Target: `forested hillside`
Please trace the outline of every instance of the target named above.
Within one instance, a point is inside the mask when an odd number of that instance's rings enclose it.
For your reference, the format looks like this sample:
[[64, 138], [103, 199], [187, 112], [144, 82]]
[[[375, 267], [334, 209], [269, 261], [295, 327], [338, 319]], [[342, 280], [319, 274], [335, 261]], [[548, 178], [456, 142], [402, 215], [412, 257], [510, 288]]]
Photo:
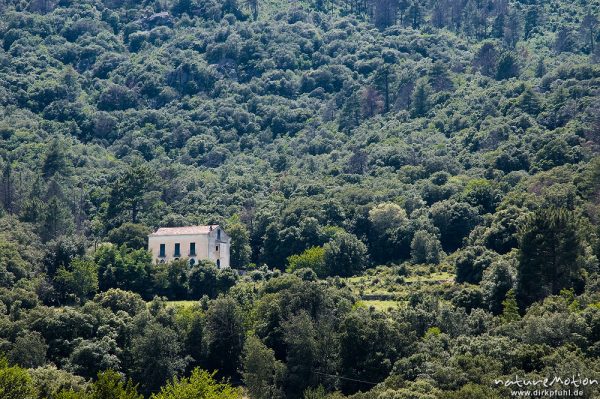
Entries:
[[[311, 399], [489, 399], [509, 397], [511, 389], [494, 383], [495, 379], [571, 377], [600, 378], [600, 1], [596, 0], [154, 0], [0, 0], [0, 354], [0, 397], [24, 399], [192, 398]], [[156, 265], [147, 249], [147, 234], [158, 226], [221, 224], [232, 238], [232, 265], [244, 274], [206, 262], [191, 266], [185, 259]], [[580, 387], [587, 399], [600, 396], [598, 384]]]

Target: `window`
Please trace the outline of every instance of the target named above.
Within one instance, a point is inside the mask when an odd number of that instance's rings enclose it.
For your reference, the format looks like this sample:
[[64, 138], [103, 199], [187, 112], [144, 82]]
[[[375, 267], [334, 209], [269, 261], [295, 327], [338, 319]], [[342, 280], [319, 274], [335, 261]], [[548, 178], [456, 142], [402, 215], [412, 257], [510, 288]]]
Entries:
[[165, 244], [160, 244], [159, 255], [159, 257], [165, 257]]
[[175, 243], [174, 256], [177, 257], [181, 256], [180, 249], [180, 243]]
[[192, 256], [196, 255], [196, 249], [195, 242], [191, 242], [193, 243], [190, 243], [189, 251], [189, 255]]
[[220, 267], [220, 259], [217, 259], [216, 264], [219, 269]]
[[221, 231], [219, 228], [217, 231], [217, 240], [220, 240], [221, 238]]
[[218, 244], [216, 247], [216, 251], [219, 251], [219, 247]]

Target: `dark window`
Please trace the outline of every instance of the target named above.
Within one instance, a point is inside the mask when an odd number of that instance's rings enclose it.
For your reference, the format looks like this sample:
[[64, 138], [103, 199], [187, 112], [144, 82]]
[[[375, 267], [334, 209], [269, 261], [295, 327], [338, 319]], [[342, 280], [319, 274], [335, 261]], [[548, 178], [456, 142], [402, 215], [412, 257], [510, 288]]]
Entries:
[[216, 247], [216, 251], [219, 251], [219, 247], [218, 244]]
[[159, 257], [165, 257], [165, 244], [160, 244]]
[[217, 240], [220, 240], [221, 238], [221, 231], [219, 228], [217, 231]]
[[175, 243], [174, 256], [177, 257], [181, 256], [180, 251], [180, 243]]
[[220, 259], [217, 259], [216, 264], [219, 269], [220, 267]]
[[192, 242], [191, 244], [190, 242], [189, 255], [191, 256], [196, 255], [196, 247], [194, 242]]

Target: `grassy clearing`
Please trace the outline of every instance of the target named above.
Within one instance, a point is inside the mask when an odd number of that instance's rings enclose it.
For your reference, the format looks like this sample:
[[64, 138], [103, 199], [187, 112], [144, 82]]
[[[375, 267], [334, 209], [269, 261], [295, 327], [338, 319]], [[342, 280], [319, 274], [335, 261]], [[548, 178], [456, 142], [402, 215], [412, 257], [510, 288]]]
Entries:
[[437, 293], [443, 292], [451, 287], [454, 281], [454, 274], [442, 269], [434, 269], [428, 266], [419, 265], [401, 268], [397, 267], [379, 267], [368, 270], [364, 275], [347, 278], [346, 282], [352, 291], [361, 298], [357, 306], [373, 307], [377, 310], [383, 311], [404, 305], [411, 294], [418, 292]]
[[199, 304], [199, 302], [194, 300], [183, 300], [179, 301], [167, 301], [167, 307], [186, 308], [190, 308], [195, 306]]
[[402, 302], [391, 300], [362, 300], [357, 302], [356, 306], [369, 308], [373, 308], [378, 311], [382, 312], [391, 310], [396, 309], [401, 306], [402, 306]]

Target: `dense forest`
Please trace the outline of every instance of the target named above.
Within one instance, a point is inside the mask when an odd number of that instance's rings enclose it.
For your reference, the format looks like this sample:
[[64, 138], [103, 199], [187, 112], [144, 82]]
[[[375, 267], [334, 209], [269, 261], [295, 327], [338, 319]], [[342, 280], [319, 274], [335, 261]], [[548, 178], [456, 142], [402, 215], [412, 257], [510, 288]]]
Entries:
[[[0, 397], [10, 399], [491, 399], [511, 397], [511, 389], [496, 380], [561, 378], [600, 379], [600, 0], [0, 0]], [[231, 269], [219, 269], [207, 260], [191, 266], [185, 259], [156, 265], [147, 249], [147, 235], [157, 227], [220, 223], [232, 238]], [[581, 385], [582, 398], [600, 398], [599, 384]]]

